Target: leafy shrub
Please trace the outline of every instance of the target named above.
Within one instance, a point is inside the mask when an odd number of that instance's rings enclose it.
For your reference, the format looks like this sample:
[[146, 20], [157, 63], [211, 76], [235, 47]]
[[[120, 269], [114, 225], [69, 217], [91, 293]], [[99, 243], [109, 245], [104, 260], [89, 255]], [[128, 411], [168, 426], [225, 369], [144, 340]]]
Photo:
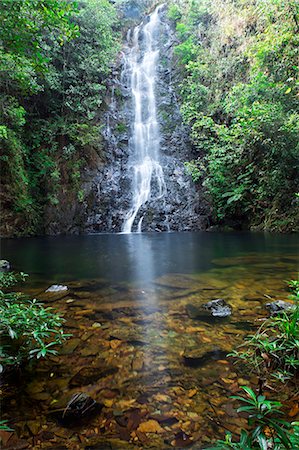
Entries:
[[169, 19], [174, 21], [175, 22], [181, 18], [182, 14], [178, 6], [174, 4], [171, 4], [168, 9], [168, 11], [167, 15]]
[[[204, 184], [213, 208], [213, 221], [222, 224], [244, 225], [254, 228], [278, 231], [296, 231], [298, 227], [298, 205], [293, 197], [298, 190], [298, 144], [299, 140], [298, 115], [298, 71], [296, 63], [298, 59], [298, 8], [293, 1], [276, 0], [256, 3], [249, 0], [189, 0], [179, 4], [181, 16], [176, 24], [176, 32], [179, 43], [174, 50], [181, 76], [180, 93], [183, 119], [191, 127], [191, 138], [198, 152], [198, 160], [205, 165], [205, 176], [201, 179], [197, 176], [196, 165], [191, 161], [194, 171], [194, 180]], [[172, 16], [177, 2], [173, 1]]]
[[262, 378], [269, 376], [279, 380], [284, 381], [295, 375], [299, 370], [299, 293], [297, 281], [293, 281], [288, 284], [295, 293], [289, 297], [296, 302], [293, 310], [282, 313], [265, 321], [254, 335], [249, 336], [241, 346], [242, 350], [233, 352], [230, 356], [235, 356], [239, 360], [252, 367], [255, 372]]
[[[244, 413], [248, 414], [248, 423], [249, 431], [245, 430], [241, 431], [239, 442], [233, 442], [231, 433], [227, 434], [224, 441], [220, 440], [209, 450], [224, 450], [228, 449], [245, 450], [265, 450], [269, 449], [280, 450], [294, 450], [299, 448], [297, 439], [299, 429], [297, 423], [290, 424], [281, 418], [283, 414], [280, 410], [282, 405], [279, 402], [266, 399], [264, 395], [256, 395], [254, 391], [249, 387], [243, 386], [242, 389], [246, 392], [246, 397], [240, 396], [231, 397], [240, 401], [241, 405], [237, 410], [238, 413]], [[293, 425], [292, 434], [290, 432]]]
[[26, 274], [1, 273], [0, 280], [0, 313], [1, 317], [0, 330], [1, 341], [0, 358], [0, 372], [9, 366], [19, 365], [24, 361], [29, 359], [45, 357], [50, 354], [56, 354], [57, 350], [53, 347], [62, 343], [69, 336], [63, 333], [62, 325], [64, 321], [52, 308], [46, 308], [39, 302], [35, 299], [31, 299], [27, 296], [19, 292], [4, 292], [17, 282], [26, 278]]

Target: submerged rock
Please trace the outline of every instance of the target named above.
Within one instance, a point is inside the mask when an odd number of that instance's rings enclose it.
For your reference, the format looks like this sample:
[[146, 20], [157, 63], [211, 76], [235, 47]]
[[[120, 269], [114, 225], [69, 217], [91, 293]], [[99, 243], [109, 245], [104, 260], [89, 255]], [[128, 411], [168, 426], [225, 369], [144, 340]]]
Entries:
[[63, 425], [70, 426], [74, 424], [75, 425], [81, 420], [86, 418], [92, 415], [93, 417], [96, 412], [100, 412], [102, 405], [97, 402], [91, 397], [87, 393], [80, 392], [73, 394], [68, 403], [64, 403], [65, 407], [59, 409], [53, 412], [53, 414], [59, 422]]
[[68, 289], [68, 287], [64, 285], [52, 285], [44, 292], [54, 292], [54, 293], [63, 291], [67, 291]]
[[270, 313], [270, 315], [276, 315], [280, 313], [294, 310], [296, 308], [295, 304], [281, 300], [276, 300], [278, 301], [271, 302], [266, 304], [266, 308]]
[[186, 366], [196, 368], [200, 367], [212, 361], [225, 358], [225, 357], [229, 350], [211, 345], [211, 346], [207, 347], [205, 346], [201, 348], [195, 348], [188, 350], [186, 350], [183, 356], [184, 362]]
[[0, 272], [6, 271], [10, 270], [10, 265], [9, 261], [5, 260], [0, 260]]
[[70, 387], [85, 386], [94, 383], [101, 378], [114, 374], [118, 371], [118, 367], [107, 366], [104, 362], [96, 366], [86, 367], [81, 368], [76, 374], [69, 382]]
[[220, 318], [220, 319], [229, 317], [232, 313], [232, 308], [222, 299], [216, 299], [202, 305], [198, 306], [191, 304], [187, 304], [186, 309], [187, 313], [190, 318], [195, 319], [207, 320], [216, 319]]
[[81, 343], [81, 339], [77, 338], [72, 338], [64, 344], [60, 351], [60, 354], [63, 355], [69, 355], [73, 353]]

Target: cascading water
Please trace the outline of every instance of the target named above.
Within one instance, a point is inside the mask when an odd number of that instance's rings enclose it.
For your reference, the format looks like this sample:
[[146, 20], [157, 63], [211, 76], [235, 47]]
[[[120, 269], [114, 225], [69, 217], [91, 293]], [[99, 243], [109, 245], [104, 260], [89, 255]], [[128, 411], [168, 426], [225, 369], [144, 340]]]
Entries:
[[185, 172], [184, 163], [198, 157], [192, 146], [189, 138], [190, 130], [182, 122], [179, 103], [176, 97], [176, 87], [178, 80], [174, 50], [177, 40], [172, 23], [168, 21], [167, 6], [160, 6], [137, 27], [128, 31], [121, 58], [117, 60], [107, 84], [109, 88], [100, 114], [101, 122], [107, 125], [102, 131], [103, 142], [92, 154], [89, 165], [82, 174], [82, 185], [86, 200], [78, 205], [80, 220], [76, 221], [77, 208], [70, 211], [74, 215], [73, 228], [76, 232], [121, 232], [126, 233], [146, 231], [185, 231], [205, 229], [209, 210], [201, 191], [192, 181], [190, 176]]
[[[124, 70], [129, 78], [130, 88], [133, 101], [133, 112], [134, 116], [133, 131], [131, 142], [131, 167], [133, 171], [132, 194], [133, 194], [132, 205], [126, 216], [123, 226], [123, 233], [131, 233], [135, 224], [135, 231], [141, 232], [143, 215], [139, 218], [138, 214], [150, 199], [163, 201], [166, 189], [162, 167], [159, 162], [160, 137], [157, 116], [155, 93], [156, 69], [159, 52], [157, 43], [160, 21], [159, 16], [162, 6], [158, 6], [149, 18], [149, 20], [145, 25], [141, 24], [134, 29], [131, 50], [125, 58]], [[136, 218], [138, 224], [134, 223]]]

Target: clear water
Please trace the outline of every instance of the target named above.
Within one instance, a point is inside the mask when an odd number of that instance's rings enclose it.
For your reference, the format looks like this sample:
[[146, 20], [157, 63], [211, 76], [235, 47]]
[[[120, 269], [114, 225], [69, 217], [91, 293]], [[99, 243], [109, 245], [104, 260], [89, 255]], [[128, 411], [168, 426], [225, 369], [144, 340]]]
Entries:
[[[17, 382], [15, 390], [4, 386], [5, 398], [2, 407], [2, 418], [7, 419], [14, 430], [15, 448], [25, 442], [32, 448], [90, 449], [133, 449], [205, 448], [214, 438], [222, 438], [227, 430], [238, 433], [245, 421], [236, 414], [230, 396], [238, 394], [239, 386], [248, 383], [253, 387], [257, 381], [246, 369], [234, 365], [225, 355], [240, 344], [246, 335], [260, 325], [260, 319], [267, 315], [264, 306], [270, 299], [288, 299], [285, 280], [297, 277], [299, 236], [255, 233], [189, 233], [115, 234], [65, 237], [50, 237], [3, 240], [1, 257], [10, 260], [14, 270], [21, 270], [31, 275], [25, 291], [59, 311], [66, 319], [66, 331], [72, 333], [72, 337], [63, 347], [59, 356], [40, 361], [28, 369]], [[53, 410], [64, 408], [72, 395], [79, 392], [84, 392], [103, 405], [102, 409], [80, 424], [62, 425], [53, 415]], [[229, 321], [207, 322], [189, 317], [188, 305], [196, 306], [216, 298], [223, 298], [232, 306], [233, 314]], [[68, 284], [70, 290], [62, 295], [45, 294], [45, 289], [52, 283]], [[139, 425], [146, 427], [154, 426], [160, 431], [152, 433], [141, 432]], [[282, 401], [293, 397], [286, 387], [279, 395]], [[92, 371], [91, 377], [78, 377], [82, 368]], [[114, 373], [107, 372], [113, 366]]]

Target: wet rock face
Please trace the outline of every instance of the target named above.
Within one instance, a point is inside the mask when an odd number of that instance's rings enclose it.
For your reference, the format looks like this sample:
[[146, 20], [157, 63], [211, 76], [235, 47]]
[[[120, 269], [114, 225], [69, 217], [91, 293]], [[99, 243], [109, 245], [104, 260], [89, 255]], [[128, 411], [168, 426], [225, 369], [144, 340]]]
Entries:
[[[61, 199], [61, 206], [49, 210], [46, 215], [46, 230], [47, 234], [74, 233], [121, 232], [126, 216], [132, 205], [132, 187], [134, 171], [131, 155], [133, 146], [132, 141], [134, 115], [132, 95], [130, 85], [130, 75], [126, 69], [124, 60], [120, 57], [109, 81], [105, 103], [106, 109], [99, 120], [105, 125], [102, 132], [104, 148], [98, 151], [106, 158], [94, 158], [94, 165], [83, 169], [81, 190], [84, 194], [84, 199], [80, 204], [75, 197], [71, 199]], [[150, 199], [139, 211], [134, 223], [133, 231], [137, 231], [137, 224], [143, 216], [142, 231], [184, 231], [208, 228], [209, 207], [204, 197], [202, 189], [198, 189], [192, 181], [190, 176], [185, 173], [184, 162], [197, 157], [189, 138], [189, 130], [182, 122], [179, 103], [176, 94], [176, 87], [179, 81], [176, 72], [176, 61], [172, 50], [176, 44], [174, 32], [168, 21], [166, 7], [160, 13], [161, 26], [157, 37], [159, 41], [159, 55], [156, 80], [156, 103], [160, 134], [160, 163], [163, 169], [167, 192], [162, 199], [154, 200]], [[135, 17], [136, 24], [138, 24], [136, 5], [129, 3], [128, 18]], [[123, 52], [126, 54], [132, 44], [132, 30], [128, 42], [124, 44]], [[154, 192], [156, 181], [153, 179], [151, 188]], [[142, 33], [140, 33], [140, 46], [143, 46]], [[143, 23], [148, 22], [145, 16]]]
[[[163, 169], [167, 192], [163, 199], [155, 200], [149, 200], [140, 210], [135, 220], [133, 230], [140, 219], [143, 215], [142, 231], [182, 231], [202, 229], [207, 228], [208, 207], [190, 177], [185, 173], [184, 162], [195, 157], [188, 135], [188, 129], [183, 125], [176, 96], [175, 60], [173, 54], [173, 48], [175, 44], [174, 33], [167, 21], [167, 12], [165, 8], [160, 14], [161, 25], [159, 36], [159, 57], [156, 81], [156, 96], [160, 135], [160, 162]], [[87, 220], [84, 226], [86, 231], [93, 232], [121, 231], [127, 211], [131, 208], [132, 192], [133, 168], [131, 164], [133, 109], [129, 77], [124, 75], [124, 68], [121, 61], [119, 67], [115, 70], [107, 98], [108, 109], [105, 118], [107, 126], [103, 133], [105, 139], [107, 160], [105, 165], [101, 166], [93, 179], [89, 194], [90, 203], [88, 209]], [[156, 186], [152, 185], [153, 191]]]

